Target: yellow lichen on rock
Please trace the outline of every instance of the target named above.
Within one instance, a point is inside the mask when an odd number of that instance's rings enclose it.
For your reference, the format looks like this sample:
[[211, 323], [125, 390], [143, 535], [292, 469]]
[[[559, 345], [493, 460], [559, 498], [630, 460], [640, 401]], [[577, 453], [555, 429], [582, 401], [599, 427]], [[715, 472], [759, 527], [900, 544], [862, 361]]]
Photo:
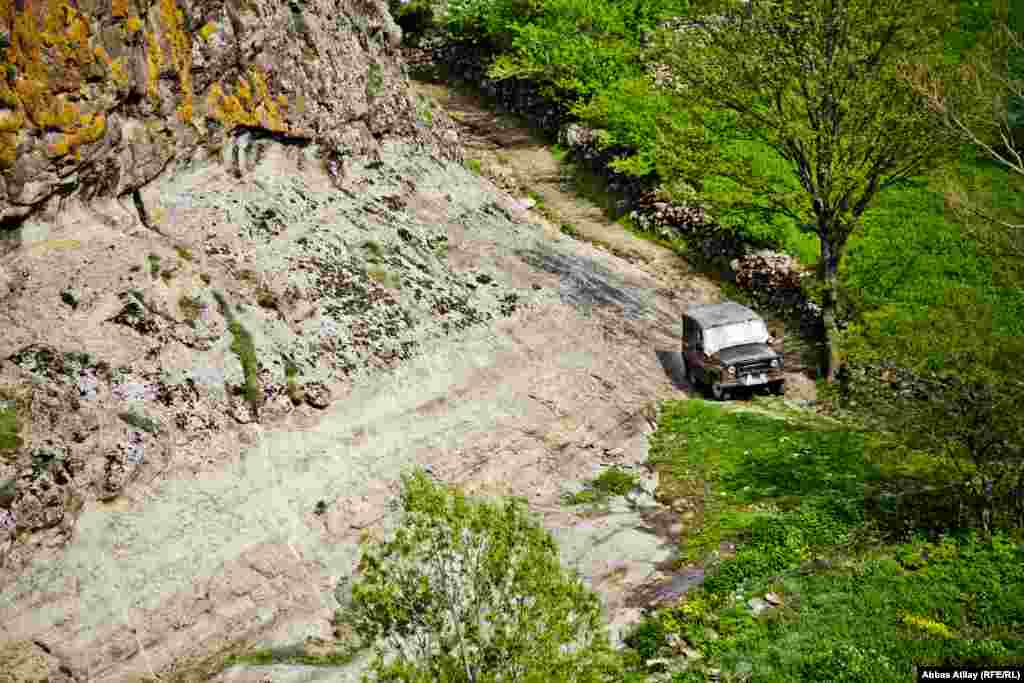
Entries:
[[147, 46], [147, 94], [158, 104], [160, 100], [158, 89], [158, 83], [163, 62], [163, 53], [157, 36], [152, 32], [146, 30], [145, 35]]
[[17, 133], [11, 132], [4, 132], [0, 134], [0, 170], [5, 170], [13, 167], [17, 159], [17, 146], [18, 138]]
[[191, 69], [192, 65], [192, 46], [190, 37], [184, 29], [184, 14], [176, 5], [174, 0], [160, 0], [160, 12], [161, 22], [165, 37], [171, 47], [171, 61], [175, 68], [179, 80], [182, 99], [177, 111], [180, 120], [187, 123], [191, 121], [193, 113], [193, 90]]
[[217, 23], [210, 21], [205, 24], [198, 32], [200, 36], [204, 41], [208, 41], [211, 36], [216, 32], [217, 28]]
[[120, 18], [128, 15], [129, 5], [129, 0], [111, 0], [111, 13], [114, 18]]
[[19, 130], [25, 123], [25, 115], [20, 111], [9, 111], [0, 111], [0, 132], [13, 132]]
[[206, 97], [208, 116], [220, 121], [229, 130], [238, 126], [257, 126], [279, 132], [285, 132], [289, 129], [281, 113], [281, 107], [287, 107], [287, 98], [281, 95], [276, 98], [271, 96], [265, 76], [258, 68], [251, 68], [248, 77], [239, 77], [234, 94], [225, 93], [223, 86], [218, 82], [210, 88]]
[[142, 21], [138, 16], [132, 15], [128, 17], [125, 23], [125, 28], [129, 34], [134, 34], [140, 31], [142, 27]]
[[49, 155], [54, 158], [74, 154], [77, 159], [80, 153], [79, 148], [83, 145], [95, 142], [102, 138], [106, 130], [106, 116], [102, 113], [83, 115], [80, 119], [78, 127], [71, 131], [65, 132], [57, 142], [51, 144], [47, 150]]

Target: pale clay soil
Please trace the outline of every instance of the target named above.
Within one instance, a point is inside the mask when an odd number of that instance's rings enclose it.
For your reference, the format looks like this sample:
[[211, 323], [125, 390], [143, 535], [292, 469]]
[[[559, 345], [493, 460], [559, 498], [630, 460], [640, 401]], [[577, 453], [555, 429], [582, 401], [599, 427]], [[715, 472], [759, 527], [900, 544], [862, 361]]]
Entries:
[[[396, 368], [359, 379], [323, 413], [293, 413], [267, 426], [252, 425], [239, 433], [234, 456], [195, 470], [171, 467], [150, 483], [138, 483], [113, 505], [90, 504], [77, 522], [73, 540], [58, 560], [29, 566], [0, 606], [2, 640], [40, 639], [61, 650], [92, 681], [136, 681], [152, 672], [169, 674], [239, 639], [250, 644], [286, 644], [311, 636], [329, 637], [336, 582], [355, 566], [360, 538], [382, 532], [400, 473], [415, 464], [429, 466], [436, 477], [475, 492], [523, 495], [559, 541], [565, 561], [578, 569], [604, 598], [616, 630], [641, 615], [636, 596], [671, 578], [678, 515], [662, 507], [615, 506], [607, 516], [586, 516], [560, 503], [563, 482], [590, 479], [603, 465], [644, 463], [658, 400], [685, 398], [689, 389], [677, 380], [680, 312], [685, 305], [718, 301], [718, 287], [669, 251], [624, 232], [598, 209], [561, 188], [558, 163], [526, 130], [439, 86], [415, 83], [413, 88], [439, 102], [459, 121], [467, 158], [484, 158], [485, 175], [536, 192], [558, 222], [571, 223], [586, 239], [567, 239], [543, 215], [510, 207], [530, 239], [556, 248], [509, 254], [505, 241], [450, 224], [448, 261], [456, 272], [486, 261], [502, 271], [515, 286], [539, 291], [536, 303], [510, 316], [439, 340]], [[300, 667], [242, 667], [223, 673], [218, 680], [249, 681], [343, 680], [339, 671], [323, 679]], [[790, 398], [811, 398], [814, 382], [795, 372], [789, 379]], [[408, 209], [428, 220], [434, 205], [414, 195]], [[586, 242], [602, 240], [630, 261]], [[313, 513], [318, 499], [328, 503], [324, 516]]]

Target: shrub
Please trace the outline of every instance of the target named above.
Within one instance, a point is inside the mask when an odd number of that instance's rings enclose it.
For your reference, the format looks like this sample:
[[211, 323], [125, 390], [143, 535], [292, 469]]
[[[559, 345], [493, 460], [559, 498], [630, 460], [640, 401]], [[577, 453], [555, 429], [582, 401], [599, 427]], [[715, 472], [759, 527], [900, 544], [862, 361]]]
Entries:
[[421, 471], [403, 477], [400, 524], [390, 540], [364, 546], [361, 574], [351, 590], [351, 599], [342, 617], [364, 641], [378, 644], [378, 655], [370, 667], [376, 680], [457, 681], [521, 679], [535, 681], [620, 682], [622, 671], [609, 644], [600, 600], [575, 573], [562, 567], [554, 540], [527, 511], [524, 500], [476, 501], [431, 480]]

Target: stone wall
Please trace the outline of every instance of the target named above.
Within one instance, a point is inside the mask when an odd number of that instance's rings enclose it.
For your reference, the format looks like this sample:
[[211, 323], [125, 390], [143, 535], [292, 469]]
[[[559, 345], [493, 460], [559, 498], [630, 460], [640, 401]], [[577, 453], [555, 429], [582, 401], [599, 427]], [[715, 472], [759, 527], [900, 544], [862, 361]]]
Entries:
[[435, 36], [414, 49], [407, 50], [407, 60], [420, 67], [440, 67], [446, 77], [472, 84], [502, 110], [522, 116], [533, 126], [567, 149], [573, 161], [604, 180], [610, 194], [616, 198], [617, 215], [628, 215], [637, 226], [666, 240], [681, 238], [687, 242], [691, 255], [703, 261], [705, 266], [720, 272], [754, 297], [759, 303], [787, 311], [797, 316], [810, 333], [819, 330], [821, 323], [820, 308], [808, 300], [800, 281], [807, 273], [791, 257], [771, 251], [771, 242], [752, 241], [718, 226], [701, 206], [672, 203], [659, 189], [657, 177], [637, 178], [618, 173], [609, 166], [611, 161], [632, 151], [621, 147], [600, 148], [596, 132], [580, 125], [565, 106], [542, 95], [535, 83], [521, 79], [496, 80], [486, 77], [486, 67], [491, 55], [480, 46], [446, 42]]

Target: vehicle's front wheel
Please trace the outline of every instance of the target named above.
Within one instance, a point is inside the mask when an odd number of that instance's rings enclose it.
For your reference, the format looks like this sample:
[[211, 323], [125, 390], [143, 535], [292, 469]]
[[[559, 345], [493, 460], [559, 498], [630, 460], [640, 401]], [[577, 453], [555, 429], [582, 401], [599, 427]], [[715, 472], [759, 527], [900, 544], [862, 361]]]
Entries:
[[729, 393], [720, 383], [714, 382], [711, 386], [711, 393], [714, 399], [718, 401], [727, 400], [729, 397]]

